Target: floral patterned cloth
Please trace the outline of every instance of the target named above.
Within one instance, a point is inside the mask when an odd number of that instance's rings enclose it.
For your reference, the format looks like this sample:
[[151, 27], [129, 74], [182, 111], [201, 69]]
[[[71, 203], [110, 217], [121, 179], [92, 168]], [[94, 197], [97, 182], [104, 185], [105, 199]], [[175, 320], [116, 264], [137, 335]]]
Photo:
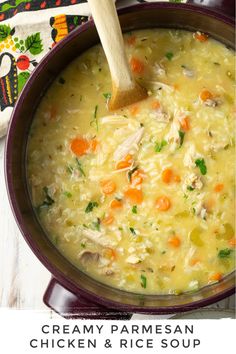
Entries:
[[[34, 1], [30, 0], [12, 0], [4, 1], [0, 0], [0, 137], [5, 134], [12, 111], [20, 92], [37, 64], [50, 49], [70, 32], [88, 20], [90, 15], [89, 8], [85, 0], [38, 0]], [[149, 0], [125, 0], [117, 4], [128, 5], [140, 2], [144, 2]], [[174, 2], [180, 2], [186, 0], [168, 0]]]

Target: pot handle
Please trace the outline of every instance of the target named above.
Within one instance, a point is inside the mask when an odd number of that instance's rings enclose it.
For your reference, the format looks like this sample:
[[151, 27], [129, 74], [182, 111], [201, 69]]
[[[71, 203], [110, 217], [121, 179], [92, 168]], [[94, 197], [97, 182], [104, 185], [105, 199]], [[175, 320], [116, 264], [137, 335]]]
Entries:
[[121, 312], [107, 308], [99, 304], [92, 302], [84, 297], [73, 293], [67, 289], [61, 284], [53, 277], [52, 277], [44, 295], [43, 300], [46, 306], [47, 306], [65, 318], [82, 319], [93, 319], [124, 320], [129, 320], [132, 315], [131, 313]]
[[205, 6], [213, 9], [225, 15], [235, 18], [235, 0], [187, 0], [187, 2], [191, 4], [195, 4], [201, 6]]

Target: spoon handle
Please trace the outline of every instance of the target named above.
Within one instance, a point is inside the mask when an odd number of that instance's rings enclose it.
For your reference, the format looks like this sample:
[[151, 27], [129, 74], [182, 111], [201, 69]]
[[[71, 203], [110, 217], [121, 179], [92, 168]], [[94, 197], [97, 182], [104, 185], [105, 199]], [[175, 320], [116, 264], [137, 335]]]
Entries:
[[88, 0], [94, 21], [108, 62], [111, 74], [113, 87], [119, 90], [124, 91], [128, 90], [134, 87], [135, 83], [131, 73], [127, 57], [125, 51], [123, 38], [119, 21], [114, 2], [113, 0]]

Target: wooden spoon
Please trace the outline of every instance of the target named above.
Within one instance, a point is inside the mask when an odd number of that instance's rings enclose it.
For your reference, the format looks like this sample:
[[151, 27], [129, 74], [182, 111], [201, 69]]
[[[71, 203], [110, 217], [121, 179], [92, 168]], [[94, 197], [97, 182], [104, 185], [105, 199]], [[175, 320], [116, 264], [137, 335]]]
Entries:
[[115, 110], [134, 103], [146, 98], [147, 96], [147, 91], [136, 82], [130, 70], [128, 60], [125, 52], [124, 43], [119, 21], [114, 2], [113, 0], [88, 0], [96, 27], [104, 50], [106, 55], [110, 70], [112, 79], [112, 96], [108, 104], [109, 111]]

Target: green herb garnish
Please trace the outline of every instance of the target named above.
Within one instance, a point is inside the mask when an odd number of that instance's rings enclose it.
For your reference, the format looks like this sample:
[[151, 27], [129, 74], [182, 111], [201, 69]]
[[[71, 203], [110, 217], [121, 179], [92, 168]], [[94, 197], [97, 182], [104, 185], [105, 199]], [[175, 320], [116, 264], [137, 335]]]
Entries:
[[73, 166], [69, 165], [68, 165], [66, 169], [69, 174], [72, 174], [73, 172]]
[[98, 124], [97, 115], [98, 109], [98, 105], [96, 105], [94, 109], [93, 118], [93, 119], [90, 123], [91, 127], [94, 123], [96, 127], [97, 132], [98, 130]]
[[91, 202], [93, 201], [89, 202], [85, 210], [85, 214], [86, 213], [92, 212], [95, 207], [98, 207], [98, 203], [96, 202]]
[[137, 205], [134, 205], [132, 208], [132, 213], [137, 214]]
[[85, 177], [85, 173], [82, 167], [82, 165], [78, 158], [76, 158], [77, 166], [81, 174]]
[[43, 208], [51, 206], [55, 201], [54, 201], [48, 193], [48, 187], [44, 186], [46, 187], [43, 187], [43, 191], [45, 195], [45, 198], [43, 202], [38, 208], [39, 210]]
[[185, 134], [186, 133], [180, 130], [177, 132], [179, 133], [180, 141], [180, 146], [178, 147], [181, 147], [184, 141]]
[[92, 225], [95, 230], [100, 231], [100, 227], [101, 221], [98, 217], [97, 220], [94, 222], [92, 222]]
[[140, 279], [141, 277], [141, 286], [145, 289], [147, 286], [147, 279], [145, 275], [141, 274]]
[[218, 257], [221, 258], [225, 258], [229, 257], [232, 251], [231, 249], [227, 248], [225, 249], [223, 249], [218, 252]]
[[108, 100], [111, 98], [111, 93], [103, 93], [103, 95], [107, 101]]
[[64, 194], [66, 197], [71, 198], [72, 196], [72, 194], [70, 192], [66, 191], [65, 190]]
[[133, 235], [136, 235], [136, 233], [133, 227], [130, 227], [129, 229]]
[[80, 244], [81, 248], [85, 248], [86, 246], [86, 244], [84, 243], [82, 243]]
[[189, 191], [193, 191], [195, 189], [191, 186], [187, 186], [187, 190]]
[[65, 79], [62, 77], [60, 77], [58, 81], [59, 83], [63, 85], [64, 83], [65, 85]]
[[166, 58], [170, 61], [171, 61], [174, 55], [172, 52], [167, 52], [165, 55]]
[[206, 175], [207, 171], [207, 167], [206, 166], [205, 161], [202, 157], [202, 159], [196, 159], [195, 162], [196, 167], [199, 167], [200, 171], [202, 175]]
[[160, 143], [156, 142], [155, 145], [154, 149], [156, 153], [157, 152], [162, 152], [160, 151], [164, 148], [163, 147], [167, 145], [167, 141], [166, 140], [162, 140]]

